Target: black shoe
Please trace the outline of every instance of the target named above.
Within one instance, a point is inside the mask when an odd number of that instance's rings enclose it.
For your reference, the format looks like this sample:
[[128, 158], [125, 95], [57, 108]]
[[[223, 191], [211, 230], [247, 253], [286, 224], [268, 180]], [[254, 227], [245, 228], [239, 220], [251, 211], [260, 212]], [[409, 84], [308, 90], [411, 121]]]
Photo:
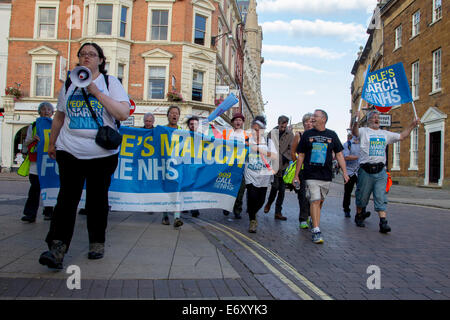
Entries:
[[234, 213], [235, 220], [236, 219], [241, 219], [242, 218], [240, 213]]
[[182, 220], [180, 218], [176, 218], [174, 221], [173, 227], [175, 228], [179, 228], [180, 227], [184, 224]]
[[89, 246], [88, 259], [94, 260], [103, 258], [104, 254], [104, 243], [91, 243]]
[[21, 220], [22, 221], [26, 222], [33, 223], [37, 220], [36, 219], [35, 217], [28, 216], [26, 215], [22, 217]]
[[387, 224], [387, 220], [385, 220], [379, 223], [380, 230], [379, 228], [379, 231], [381, 233], [387, 233], [391, 231], [391, 229], [389, 225]]
[[198, 217], [199, 215], [199, 210], [194, 210], [190, 211], [192, 212], [192, 217]]
[[354, 222], [355, 220], [356, 225], [359, 227], [365, 227], [365, 225], [363, 221], [364, 221], [364, 218], [362, 214], [360, 213], [361, 214], [356, 214], [355, 217]]
[[372, 212], [366, 212], [366, 208], [363, 208], [361, 213], [363, 220], [369, 217], [370, 217], [371, 213]]
[[226, 216], [227, 216], [231, 213], [229, 211], [223, 210], [223, 214]]
[[42, 265], [46, 265], [48, 268], [59, 269], [63, 269], [63, 261], [65, 253], [66, 253], [67, 247], [62, 241], [57, 240], [53, 240], [51, 245], [51, 249], [48, 251], [42, 253], [39, 259], [39, 263]]
[[346, 218], [350, 218], [351, 216], [350, 211], [343, 211], [345, 212], [345, 216]]

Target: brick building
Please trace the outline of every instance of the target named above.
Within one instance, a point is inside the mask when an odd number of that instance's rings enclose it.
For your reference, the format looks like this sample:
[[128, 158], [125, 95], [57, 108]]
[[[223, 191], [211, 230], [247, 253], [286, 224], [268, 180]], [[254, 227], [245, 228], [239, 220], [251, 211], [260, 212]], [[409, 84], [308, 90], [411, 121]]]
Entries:
[[[450, 5], [449, 1], [433, 0], [390, 0], [379, 3], [382, 37], [382, 56], [379, 65], [371, 71], [397, 63], [402, 62], [409, 82], [417, 113], [422, 122], [421, 126], [413, 130], [410, 137], [389, 147], [387, 168], [391, 171], [393, 180], [401, 184], [450, 187], [450, 151], [449, 147], [450, 135], [446, 129], [448, 121], [447, 116], [450, 112], [450, 97], [448, 91], [450, 87], [449, 67], [450, 51]], [[389, 113], [392, 117], [393, 126], [390, 130], [400, 132], [407, 127], [414, 117], [412, 104], [405, 104], [401, 106], [392, 108]], [[376, 46], [366, 44], [367, 51], [366, 56], [376, 57]], [[363, 68], [354, 68], [355, 82], [361, 83]], [[355, 103], [351, 106], [354, 111], [358, 109]]]
[[[5, 117], [2, 130], [3, 156], [1, 166], [5, 168], [17, 167], [14, 158], [19, 152], [26, 128], [37, 116], [37, 105], [46, 99], [56, 105], [57, 95], [66, 78], [67, 70], [73, 68], [78, 60], [76, 54], [82, 43], [96, 41], [103, 49], [106, 57], [108, 72], [121, 80], [130, 97], [135, 101], [137, 106], [133, 118], [135, 126], [142, 126], [144, 113], [151, 112], [156, 116], [156, 125], [167, 123], [166, 112], [169, 105], [178, 104], [181, 109], [180, 123], [193, 114], [205, 119], [224, 96], [216, 93], [216, 86], [227, 87], [240, 97], [239, 109], [250, 115], [263, 109], [260, 85], [245, 86], [243, 72], [260, 73], [260, 60], [253, 64], [253, 69], [245, 70], [244, 63], [247, 51], [244, 45], [248, 32], [241, 21], [241, 16], [235, 0], [12, 0], [12, 8], [9, 38], [9, 56], [7, 78], [7, 84], [19, 83], [25, 97], [16, 102], [10, 97], [2, 97]], [[169, 101], [168, 93], [174, 91], [182, 95], [184, 101]], [[231, 110], [216, 121], [227, 127], [232, 112]]]

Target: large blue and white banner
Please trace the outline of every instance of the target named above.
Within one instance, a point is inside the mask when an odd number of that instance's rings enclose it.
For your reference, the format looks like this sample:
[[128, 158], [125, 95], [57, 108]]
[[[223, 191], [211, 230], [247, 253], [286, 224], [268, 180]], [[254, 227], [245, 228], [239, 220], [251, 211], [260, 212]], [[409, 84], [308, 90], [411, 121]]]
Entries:
[[413, 101], [409, 85], [402, 62], [383, 68], [373, 72], [368, 72], [365, 78], [362, 94], [362, 99], [373, 105], [385, 107], [399, 105]]
[[[231, 211], [242, 180], [245, 161], [248, 151], [244, 144], [239, 142], [212, 138], [199, 133], [158, 126], [153, 129], [146, 129], [126, 127], [119, 128], [124, 140], [120, 148], [118, 165], [113, 177], [109, 192], [109, 203], [113, 210], [126, 211], [176, 211], [196, 209], [217, 208]], [[59, 183], [57, 166], [54, 160], [49, 159], [44, 146], [49, 144], [46, 140], [38, 150], [42, 195], [46, 195], [47, 205], [55, 205], [56, 197], [53, 189]]]

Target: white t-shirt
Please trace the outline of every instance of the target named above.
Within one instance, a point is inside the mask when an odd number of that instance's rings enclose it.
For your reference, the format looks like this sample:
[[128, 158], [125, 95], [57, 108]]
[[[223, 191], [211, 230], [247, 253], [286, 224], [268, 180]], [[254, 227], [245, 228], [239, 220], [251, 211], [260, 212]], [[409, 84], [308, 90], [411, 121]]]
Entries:
[[[257, 187], [267, 187], [270, 185], [273, 174], [272, 170], [269, 170], [266, 166], [266, 164], [260, 155], [250, 149], [257, 144], [253, 137], [249, 139], [250, 151], [248, 159], [248, 163], [246, 163], [245, 171], [244, 175], [246, 184], [251, 184]], [[259, 145], [259, 149], [278, 154], [274, 144], [270, 138], [269, 141], [268, 146], [264, 137]], [[263, 156], [266, 162], [272, 167], [272, 162], [268, 156]]]
[[[62, 127], [56, 143], [57, 150], [62, 150], [67, 152], [79, 159], [88, 159], [106, 157], [117, 153], [120, 149], [112, 150], [108, 150], [103, 148], [96, 144], [95, 139], [98, 130], [98, 126], [91, 113], [85, 103], [81, 89], [78, 88], [72, 96], [75, 87], [72, 83], [66, 93], [64, 84], [61, 90], [58, 99], [57, 110], [65, 113], [64, 123]], [[102, 74], [101, 74], [93, 81], [101, 92], [120, 102], [125, 101], [129, 103], [129, 98], [122, 85], [117, 78], [109, 75], [109, 90], [106, 86], [106, 83]], [[107, 125], [117, 130], [114, 118], [99, 102], [94, 96], [88, 94], [88, 98], [93, 110], [96, 114], [100, 125]]]
[[394, 143], [400, 140], [400, 134], [380, 129], [376, 130], [366, 127], [359, 129], [360, 147], [360, 164], [367, 163], [386, 163], [386, 145]]

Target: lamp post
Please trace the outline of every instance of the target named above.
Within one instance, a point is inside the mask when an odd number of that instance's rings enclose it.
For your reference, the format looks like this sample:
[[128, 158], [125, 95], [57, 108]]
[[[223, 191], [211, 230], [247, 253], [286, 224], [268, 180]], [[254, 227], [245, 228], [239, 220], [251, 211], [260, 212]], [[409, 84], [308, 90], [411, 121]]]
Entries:
[[212, 36], [211, 39], [211, 45], [215, 47], [216, 41], [225, 36], [227, 36], [228, 39], [233, 39], [233, 35], [232, 35], [231, 31], [227, 31], [229, 32], [226, 32], [222, 34], [216, 36]]

